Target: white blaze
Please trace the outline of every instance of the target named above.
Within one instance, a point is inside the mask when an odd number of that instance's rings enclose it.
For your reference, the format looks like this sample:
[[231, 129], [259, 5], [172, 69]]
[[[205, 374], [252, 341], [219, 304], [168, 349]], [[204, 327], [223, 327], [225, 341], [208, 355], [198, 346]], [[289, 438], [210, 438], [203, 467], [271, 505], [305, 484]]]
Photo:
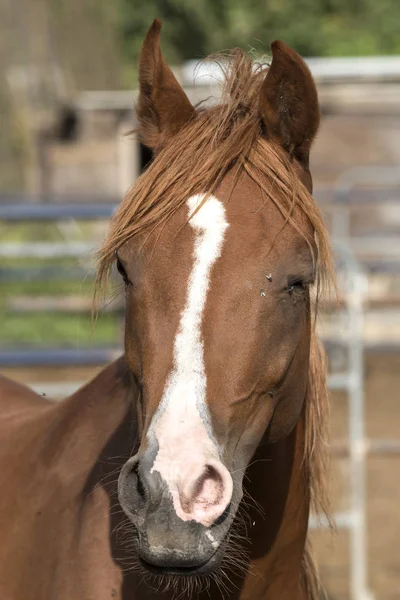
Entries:
[[[202, 470], [208, 461], [219, 461], [219, 452], [213, 437], [210, 419], [206, 401], [206, 378], [201, 327], [212, 267], [221, 254], [225, 231], [228, 226], [223, 205], [215, 196], [209, 196], [203, 205], [188, 222], [195, 232], [193, 265], [188, 282], [186, 301], [174, 343], [174, 359], [173, 368], [168, 377], [161, 401], [149, 430], [149, 437], [155, 436], [158, 446], [158, 451], [152, 470], [160, 473], [172, 494], [176, 512], [184, 521], [193, 518], [183, 511], [179, 499], [179, 491], [186, 482], [192, 482], [202, 475]], [[190, 197], [187, 203], [190, 216], [206, 196], [202, 194]]]

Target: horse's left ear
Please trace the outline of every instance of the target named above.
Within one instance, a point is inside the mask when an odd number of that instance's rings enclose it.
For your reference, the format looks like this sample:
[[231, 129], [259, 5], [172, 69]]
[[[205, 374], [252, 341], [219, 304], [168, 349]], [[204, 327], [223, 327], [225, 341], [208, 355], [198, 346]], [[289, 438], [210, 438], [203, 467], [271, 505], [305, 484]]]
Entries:
[[160, 40], [161, 20], [155, 19], [148, 32], [142, 46], [139, 63], [139, 97], [136, 109], [139, 123], [138, 131], [141, 141], [147, 146], [156, 152], [164, 147], [169, 140], [190, 120], [195, 113], [194, 108], [163, 57], [160, 47]]
[[296, 157], [304, 166], [308, 167], [310, 147], [318, 129], [320, 118], [318, 98], [314, 81], [306, 64], [298, 54], [281, 41], [276, 41], [271, 44], [272, 54], [272, 62], [261, 87], [260, 96], [260, 114], [266, 129], [268, 138], [282, 147], [291, 155]]

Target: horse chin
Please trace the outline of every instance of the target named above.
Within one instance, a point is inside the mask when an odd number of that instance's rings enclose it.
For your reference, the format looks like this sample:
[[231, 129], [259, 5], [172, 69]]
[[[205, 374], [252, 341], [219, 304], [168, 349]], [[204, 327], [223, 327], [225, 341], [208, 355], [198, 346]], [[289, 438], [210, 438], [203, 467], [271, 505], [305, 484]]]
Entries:
[[189, 577], [201, 575], [206, 575], [212, 573], [220, 567], [223, 557], [223, 551], [219, 552], [218, 549], [215, 554], [207, 561], [197, 566], [189, 567], [183, 567], [165, 566], [161, 567], [150, 563], [139, 557], [140, 563], [145, 569], [154, 575], [164, 576], [167, 575], [177, 577]]
[[228, 533], [218, 546], [213, 554], [205, 561], [201, 563], [188, 566], [178, 566], [166, 564], [161, 566], [153, 563], [141, 556], [139, 551], [138, 556], [140, 564], [145, 570], [155, 576], [165, 577], [166, 576], [170, 576], [174, 578], [180, 578], [200, 576], [204, 576], [211, 574], [219, 569], [224, 559], [230, 535], [228, 530]]

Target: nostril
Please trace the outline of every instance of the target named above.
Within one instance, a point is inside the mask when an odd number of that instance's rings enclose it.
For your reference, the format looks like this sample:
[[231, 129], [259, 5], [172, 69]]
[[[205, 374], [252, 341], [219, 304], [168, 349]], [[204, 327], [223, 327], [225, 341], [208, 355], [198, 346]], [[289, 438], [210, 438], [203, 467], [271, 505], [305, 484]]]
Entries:
[[204, 465], [200, 476], [192, 480], [191, 485], [186, 486], [186, 489], [182, 489], [180, 495], [180, 500], [182, 509], [187, 515], [206, 526], [210, 526], [213, 523], [221, 516], [231, 500], [232, 490], [232, 479], [226, 468], [220, 463], [215, 465], [211, 464]]
[[218, 504], [221, 500], [223, 495], [223, 481], [219, 472], [211, 465], [206, 465], [204, 472], [195, 485], [193, 497], [194, 502], [206, 507], [214, 504]]
[[140, 474], [139, 467], [139, 461], [137, 461], [133, 466], [131, 470], [131, 471], [136, 478], [136, 485], [137, 491], [139, 495], [142, 499], [146, 499], [146, 489], [143, 483], [142, 478]]

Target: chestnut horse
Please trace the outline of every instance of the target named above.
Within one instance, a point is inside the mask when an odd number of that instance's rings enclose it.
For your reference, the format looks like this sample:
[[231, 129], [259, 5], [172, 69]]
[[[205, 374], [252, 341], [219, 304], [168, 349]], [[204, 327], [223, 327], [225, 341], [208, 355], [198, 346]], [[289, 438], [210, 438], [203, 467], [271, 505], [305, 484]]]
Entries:
[[[126, 299], [125, 358], [106, 368], [94, 381], [58, 406], [7, 380], [2, 383], [2, 401], [0, 471], [4, 479], [1, 517], [0, 596], [12, 600], [72, 600], [204, 598], [242, 600], [315, 600], [318, 596], [318, 579], [307, 548], [307, 532], [310, 508], [326, 512], [324, 423], [327, 412], [324, 360], [313, 327], [320, 286], [331, 268], [326, 231], [313, 198], [308, 154], [319, 124], [319, 106], [314, 82], [303, 60], [282, 42], [273, 42], [271, 66], [257, 65], [239, 49], [220, 60], [225, 79], [221, 103], [211, 108], [193, 107], [163, 58], [159, 44], [161, 23], [155, 20], [142, 47], [139, 72], [138, 133], [142, 142], [154, 152], [155, 158], [124, 199], [113, 220], [100, 257], [99, 283], [104, 283], [114, 261], [124, 281]], [[310, 300], [311, 289], [316, 289], [315, 302]]]

